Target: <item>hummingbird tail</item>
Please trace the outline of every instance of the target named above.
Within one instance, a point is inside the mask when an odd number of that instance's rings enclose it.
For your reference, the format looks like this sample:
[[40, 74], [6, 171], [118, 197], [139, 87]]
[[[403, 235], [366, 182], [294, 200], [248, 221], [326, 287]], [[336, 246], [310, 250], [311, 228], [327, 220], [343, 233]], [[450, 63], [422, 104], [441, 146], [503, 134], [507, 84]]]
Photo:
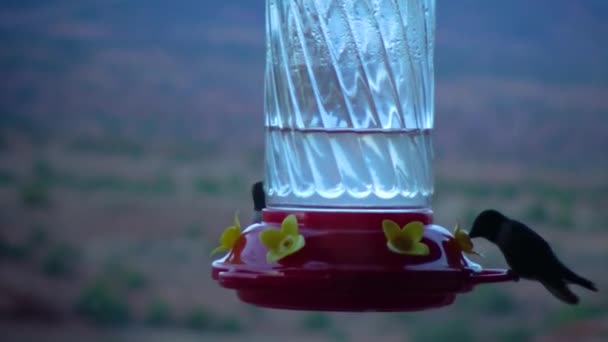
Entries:
[[571, 291], [563, 281], [549, 283], [544, 281], [540, 283], [542, 283], [548, 291], [557, 298], [568, 304], [573, 305], [578, 304], [579, 300], [576, 294]]
[[579, 285], [591, 291], [593, 291], [598, 292], [597, 288], [594, 283], [589, 280], [582, 277], [576, 274], [565, 266], [563, 266], [563, 271], [564, 279], [570, 283]]
[[574, 284], [580, 285], [581, 286], [591, 291], [597, 292], [598, 290], [594, 283], [584, 278], [577, 275], [574, 276], [576, 277], [570, 278], [567, 279]]

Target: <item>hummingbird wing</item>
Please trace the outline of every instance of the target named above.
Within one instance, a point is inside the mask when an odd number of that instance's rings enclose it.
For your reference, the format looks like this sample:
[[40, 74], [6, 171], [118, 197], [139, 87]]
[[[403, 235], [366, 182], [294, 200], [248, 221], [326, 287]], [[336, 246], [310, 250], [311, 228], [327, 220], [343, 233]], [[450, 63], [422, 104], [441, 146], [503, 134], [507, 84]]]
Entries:
[[[543, 278], [557, 278], [557, 274], [564, 283], [571, 283], [579, 285], [593, 291], [598, 291], [592, 282], [578, 275], [563, 264], [555, 254], [549, 244], [539, 235], [527, 226], [521, 222], [513, 221], [518, 230], [526, 233], [522, 235], [528, 236], [525, 240], [530, 240], [527, 242], [534, 251], [534, 257], [528, 261], [527, 267], [535, 269], [542, 270]], [[525, 262], [522, 260], [517, 260], [522, 264]], [[521, 241], [522, 244], [526, 245], [526, 241]]]
[[525, 225], [512, 219], [509, 223], [509, 233], [501, 242], [499, 246], [504, 255], [507, 262], [511, 269], [521, 277], [533, 279], [551, 278], [543, 275], [552, 273], [559, 274], [559, 270], [555, 267], [560, 264], [547, 242], [541, 237]]
[[575, 283], [592, 290], [596, 290], [594, 284], [588, 280], [577, 275], [565, 266], [557, 257], [548, 243], [539, 235], [524, 224], [513, 220], [511, 228], [512, 232], [510, 241], [509, 252], [504, 254], [508, 263], [513, 270], [522, 277], [536, 280], [542, 283], [548, 291], [557, 298], [569, 304], [577, 304], [579, 299], [567, 286], [568, 283]]
[[557, 298], [569, 304], [573, 305], [579, 303], [579, 298], [569, 289], [564, 281], [560, 279], [556, 279], [548, 280], [545, 279], [540, 281], [551, 294]]
[[579, 285], [592, 291], [598, 292], [597, 288], [594, 283], [589, 280], [578, 275], [571, 270], [560, 262], [561, 274], [563, 279], [570, 283]]

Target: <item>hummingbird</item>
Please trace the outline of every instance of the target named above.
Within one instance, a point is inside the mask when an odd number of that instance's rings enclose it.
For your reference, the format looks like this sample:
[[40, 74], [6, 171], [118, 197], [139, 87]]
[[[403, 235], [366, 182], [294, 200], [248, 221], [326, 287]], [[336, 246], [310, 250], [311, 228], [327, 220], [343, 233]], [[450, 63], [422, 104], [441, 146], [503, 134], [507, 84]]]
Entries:
[[254, 218], [253, 223], [260, 223], [262, 220], [262, 211], [266, 206], [264, 187], [262, 181], [257, 181], [259, 182], [254, 183], [251, 190], [253, 200], [254, 208]]
[[579, 303], [579, 298], [569, 289], [568, 284], [576, 284], [592, 291], [597, 291], [596, 286], [590, 281], [576, 274], [562, 263], [557, 257], [548, 243], [543, 238], [524, 223], [511, 219], [495, 210], [489, 209], [480, 213], [475, 219], [469, 234], [470, 238], [482, 237], [493, 243], [499, 247], [513, 273], [521, 278], [538, 281], [553, 295], [566, 303], [573, 305]]

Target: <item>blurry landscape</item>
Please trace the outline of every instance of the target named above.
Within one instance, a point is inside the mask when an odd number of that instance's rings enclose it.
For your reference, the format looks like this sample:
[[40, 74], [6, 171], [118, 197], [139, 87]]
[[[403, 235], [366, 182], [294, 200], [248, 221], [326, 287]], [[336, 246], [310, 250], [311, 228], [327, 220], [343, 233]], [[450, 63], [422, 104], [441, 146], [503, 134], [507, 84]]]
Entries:
[[[458, 219], [466, 227], [478, 211], [493, 206], [532, 224], [547, 238], [566, 263], [596, 283], [601, 292], [591, 294], [575, 288], [583, 303], [576, 307], [565, 307], [537, 283], [526, 282], [483, 286], [459, 297], [454, 305], [443, 309], [417, 313], [328, 313], [267, 310], [240, 303], [233, 292], [221, 288], [210, 278], [210, 252], [238, 208], [243, 223], [252, 220], [249, 186], [263, 174], [263, 133], [264, 1], [71, 1], [7, 0], [0, 4], [0, 280], [0, 329], [3, 341], [237, 341], [241, 340], [292, 341], [533, 341], [608, 341], [608, 96], [608, 2], [600, 0], [574, 1], [437, 1], [435, 149], [435, 223], [451, 228]], [[496, 248], [478, 243], [487, 258], [474, 260], [488, 267], [505, 266]]]

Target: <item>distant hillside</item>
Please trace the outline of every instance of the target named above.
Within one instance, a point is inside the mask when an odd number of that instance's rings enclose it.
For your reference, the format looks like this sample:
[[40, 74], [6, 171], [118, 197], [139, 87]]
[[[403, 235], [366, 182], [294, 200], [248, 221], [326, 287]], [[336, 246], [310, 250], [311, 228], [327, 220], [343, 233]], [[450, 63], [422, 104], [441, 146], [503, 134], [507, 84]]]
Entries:
[[[228, 143], [262, 144], [262, 89], [264, 58], [264, 1], [249, 0], [212, 2], [189, 0], [172, 3], [158, 0], [136, 1], [13, 1], [0, 4], [0, 75], [0, 124], [4, 127], [35, 127], [41, 131], [73, 135], [119, 135], [142, 139], [157, 139], [194, 141], [223, 139]], [[608, 165], [608, 126], [608, 43], [608, 3], [601, 0], [576, 1], [558, 0], [493, 2], [465, 0], [441, 1], [437, 1], [436, 95], [436, 152], [440, 158], [481, 159], [506, 159], [563, 167]]]

